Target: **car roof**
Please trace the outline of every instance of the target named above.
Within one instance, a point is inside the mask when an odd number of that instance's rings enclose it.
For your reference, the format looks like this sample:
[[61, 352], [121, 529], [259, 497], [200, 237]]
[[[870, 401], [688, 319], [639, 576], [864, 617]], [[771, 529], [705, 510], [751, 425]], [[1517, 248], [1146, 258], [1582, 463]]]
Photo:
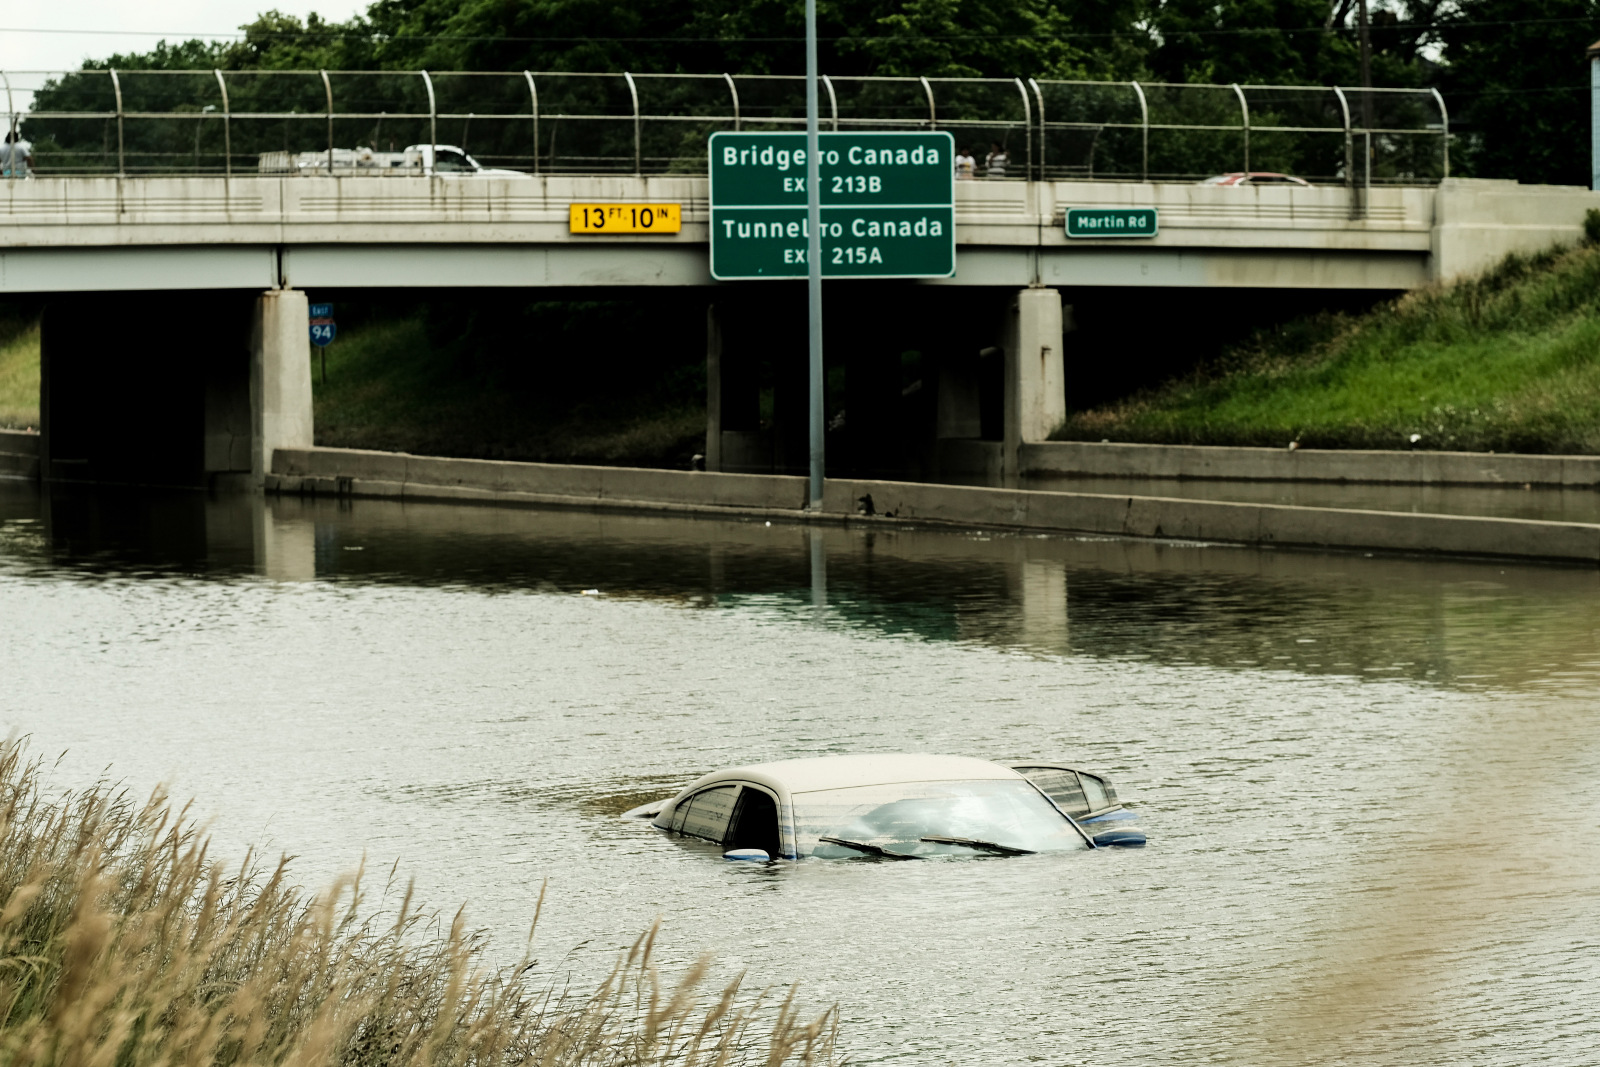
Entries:
[[742, 779], [798, 793], [862, 786], [937, 781], [972, 780], [1007, 780], [1024, 778], [1019, 772], [997, 763], [973, 757], [893, 753], [848, 755], [792, 759], [726, 769], [704, 777], [696, 786], [716, 780]]

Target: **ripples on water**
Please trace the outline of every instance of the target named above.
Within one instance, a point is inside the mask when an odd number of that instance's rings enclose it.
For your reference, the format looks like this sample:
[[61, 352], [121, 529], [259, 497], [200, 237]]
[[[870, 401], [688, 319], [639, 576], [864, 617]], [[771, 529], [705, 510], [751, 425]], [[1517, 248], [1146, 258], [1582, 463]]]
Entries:
[[[658, 913], [677, 962], [708, 950], [759, 985], [800, 980], [808, 1003], [843, 1005], [845, 1042], [861, 1062], [1107, 1064], [1288, 1062], [1570, 1064], [1591, 1061], [1600, 1026], [1583, 1006], [1600, 975], [1593, 918], [1600, 889], [1594, 700], [1600, 644], [1594, 571], [1093, 540], [886, 530], [868, 532], [503, 509], [59, 493], [47, 500], [18, 485], [0, 489], [0, 659], [5, 729], [31, 733], [40, 753], [69, 752], [57, 776], [80, 785], [107, 767], [141, 792], [162, 779], [210, 813], [225, 851], [256, 842], [297, 853], [305, 880], [320, 883], [366, 854], [383, 871], [396, 859], [437, 905], [463, 901], [509, 952], [518, 950], [541, 881], [552, 888], [536, 944], [546, 973], [590, 977]], [[918, 864], [850, 862], [752, 868], [615, 818], [617, 812], [721, 764], [871, 749], [1065, 757], [1108, 772], [1152, 836], [1148, 849]]]

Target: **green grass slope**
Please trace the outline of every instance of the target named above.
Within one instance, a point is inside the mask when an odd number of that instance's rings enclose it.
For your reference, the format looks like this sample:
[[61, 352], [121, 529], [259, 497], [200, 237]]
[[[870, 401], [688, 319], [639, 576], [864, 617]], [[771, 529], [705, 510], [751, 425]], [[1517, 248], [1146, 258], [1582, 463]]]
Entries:
[[1362, 316], [1325, 315], [1292, 323], [1226, 355], [1218, 364], [1123, 401], [1070, 415], [1056, 439], [1193, 444], [1359, 448], [1413, 448], [1429, 449], [1561, 453], [1600, 453], [1600, 246], [1591, 244], [1528, 257], [1512, 256], [1483, 277], [1405, 295]]
[[0, 314], [0, 429], [36, 429], [39, 424], [40, 356], [40, 330], [38, 317], [12, 317]]

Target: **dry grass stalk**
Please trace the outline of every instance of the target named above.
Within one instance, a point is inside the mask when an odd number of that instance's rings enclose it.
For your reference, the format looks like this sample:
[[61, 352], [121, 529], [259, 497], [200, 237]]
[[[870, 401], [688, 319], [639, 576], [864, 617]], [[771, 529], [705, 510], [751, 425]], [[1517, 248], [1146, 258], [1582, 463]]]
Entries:
[[104, 786], [48, 800], [41, 791], [38, 767], [15, 741], [0, 744], [0, 1067], [556, 1067], [837, 1063], [835, 1012], [801, 1024], [791, 991], [768, 1023], [762, 996], [742, 997], [736, 979], [703, 1011], [697, 1001], [708, 967], [703, 960], [668, 989], [652, 960], [658, 927], [642, 935], [591, 996], [531, 987], [532, 960], [496, 972], [483, 965], [483, 939], [457, 914], [444, 934], [414, 905], [408, 887], [392, 924], [363, 916], [364, 889], [359, 873], [313, 898], [288, 883], [287, 860], [265, 870], [250, 857], [235, 871], [218, 866], [189, 816], [158, 793], [142, 806]]

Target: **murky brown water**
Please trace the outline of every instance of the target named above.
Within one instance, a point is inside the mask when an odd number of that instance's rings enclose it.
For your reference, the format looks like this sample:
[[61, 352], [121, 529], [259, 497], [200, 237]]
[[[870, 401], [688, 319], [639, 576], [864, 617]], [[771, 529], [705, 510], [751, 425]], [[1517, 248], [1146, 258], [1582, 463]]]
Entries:
[[[759, 984], [800, 980], [808, 1004], [842, 1003], [845, 1043], [861, 1062], [921, 1064], [1593, 1063], [1600, 1027], [1587, 1004], [1600, 977], [1600, 774], [1600, 595], [1595, 571], [1062, 538], [840, 530], [500, 509], [61, 493], [50, 499], [0, 482], [0, 715], [44, 753], [68, 752], [56, 775], [82, 785], [106, 767], [141, 791], [164, 779], [210, 814], [225, 852], [253, 842], [296, 852], [305, 881], [317, 884], [360, 858], [416, 876], [426, 899], [469, 912], [514, 951], [544, 878], [552, 890], [538, 937], [543, 970], [588, 979], [657, 914], [675, 961], [709, 950]], [[719, 764], [872, 749], [1066, 757], [1108, 772], [1152, 836], [1148, 849], [931, 864], [805, 863], [768, 869], [728, 864], [614, 814]]]

